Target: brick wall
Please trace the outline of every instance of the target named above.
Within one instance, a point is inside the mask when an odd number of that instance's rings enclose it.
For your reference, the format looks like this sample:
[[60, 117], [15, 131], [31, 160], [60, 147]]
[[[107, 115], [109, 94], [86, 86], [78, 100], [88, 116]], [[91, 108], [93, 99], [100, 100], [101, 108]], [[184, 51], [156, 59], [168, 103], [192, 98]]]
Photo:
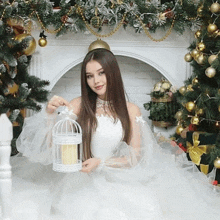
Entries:
[[[143, 104], [151, 100], [149, 95], [148, 95], [156, 82], [160, 80], [162, 76], [161, 73], [149, 65], [139, 60], [127, 57], [121, 56], [116, 56], [119, 64], [123, 79], [125, 88], [130, 102], [132, 102], [139, 106], [143, 115], [144, 119], [148, 120], [149, 112], [144, 109]], [[56, 94], [61, 96], [69, 101], [74, 98], [80, 96], [80, 69], [81, 65], [79, 64], [70, 70], [58, 81], [54, 87], [51, 92], [51, 96]]]

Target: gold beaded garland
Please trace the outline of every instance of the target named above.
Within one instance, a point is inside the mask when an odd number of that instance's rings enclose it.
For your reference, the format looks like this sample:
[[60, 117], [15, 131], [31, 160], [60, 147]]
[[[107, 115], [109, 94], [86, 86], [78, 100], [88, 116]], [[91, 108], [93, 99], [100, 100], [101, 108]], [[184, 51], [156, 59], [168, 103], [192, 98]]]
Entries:
[[125, 12], [124, 14], [121, 21], [118, 23], [117, 27], [110, 32], [111, 33], [101, 35], [101, 34], [96, 33], [90, 26], [87, 22], [85, 16], [83, 15], [83, 11], [81, 7], [79, 5], [77, 9], [78, 12], [81, 16], [88, 30], [94, 35], [99, 38], [109, 37], [110, 36], [117, 32], [121, 26], [123, 24], [127, 14]]
[[[53, 33], [52, 34], [60, 32], [63, 27], [65, 26], [67, 19], [64, 19], [62, 24], [58, 29], [54, 30], [50, 30], [44, 26], [44, 25], [38, 13], [36, 13], [38, 12], [34, 10], [29, 17], [32, 17], [34, 13], [35, 13], [40, 24], [43, 30], [44, 30], [49, 33]], [[65, 17], [69, 17], [67, 16], [73, 11], [71, 10], [75, 7], [71, 7], [65, 16]]]
[[150, 33], [147, 29], [145, 24], [138, 15], [135, 15], [136, 17], [139, 21], [140, 22], [145, 33], [152, 41], [156, 42], [160, 42], [164, 40], [171, 34], [175, 21], [175, 16], [173, 19], [171, 26], [168, 30], [166, 34], [162, 37], [160, 39], [156, 39], [150, 35]]

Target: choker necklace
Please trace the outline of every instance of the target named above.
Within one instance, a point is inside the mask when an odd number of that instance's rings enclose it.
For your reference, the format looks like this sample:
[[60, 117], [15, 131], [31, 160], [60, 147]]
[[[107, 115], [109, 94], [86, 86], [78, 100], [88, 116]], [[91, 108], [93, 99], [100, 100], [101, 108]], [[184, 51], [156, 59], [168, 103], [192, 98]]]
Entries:
[[97, 97], [97, 101], [96, 106], [98, 108], [105, 108], [109, 106], [110, 105], [110, 101], [106, 101], [101, 99]]

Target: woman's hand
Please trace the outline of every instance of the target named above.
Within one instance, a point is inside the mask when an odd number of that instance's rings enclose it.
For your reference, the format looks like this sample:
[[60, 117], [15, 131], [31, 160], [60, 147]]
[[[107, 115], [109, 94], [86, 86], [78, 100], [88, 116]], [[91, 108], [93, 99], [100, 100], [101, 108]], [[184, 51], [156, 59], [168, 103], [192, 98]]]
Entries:
[[81, 171], [86, 173], [90, 173], [92, 171], [97, 168], [101, 161], [101, 159], [97, 158], [91, 158], [87, 160], [82, 163], [82, 167]]
[[47, 105], [46, 112], [52, 114], [57, 108], [61, 106], [65, 106], [69, 107], [69, 102], [67, 101], [63, 98], [55, 95], [56, 96], [53, 96], [50, 100]]

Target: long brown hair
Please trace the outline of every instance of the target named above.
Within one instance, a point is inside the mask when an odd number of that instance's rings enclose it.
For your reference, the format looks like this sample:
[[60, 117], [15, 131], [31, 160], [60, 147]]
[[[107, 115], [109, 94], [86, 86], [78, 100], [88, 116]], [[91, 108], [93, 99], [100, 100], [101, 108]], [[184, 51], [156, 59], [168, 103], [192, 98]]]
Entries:
[[102, 67], [106, 76], [107, 82], [106, 99], [112, 103], [109, 106], [110, 111], [115, 120], [119, 119], [121, 121], [124, 133], [123, 140], [128, 144], [130, 140], [130, 121], [126, 103], [125, 92], [120, 70], [116, 59], [112, 52], [103, 48], [99, 48], [91, 51], [87, 54], [83, 61], [81, 69], [81, 105], [78, 120], [82, 128], [83, 134], [83, 148], [84, 160], [88, 159], [92, 157], [91, 148], [90, 144], [91, 144], [92, 133], [94, 132], [97, 126], [96, 111], [96, 104], [97, 94], [93, 91], [92, 91], [87, 82], [86, 73], [86, 67], [87, 63], [93, 60], [98, 62]]

